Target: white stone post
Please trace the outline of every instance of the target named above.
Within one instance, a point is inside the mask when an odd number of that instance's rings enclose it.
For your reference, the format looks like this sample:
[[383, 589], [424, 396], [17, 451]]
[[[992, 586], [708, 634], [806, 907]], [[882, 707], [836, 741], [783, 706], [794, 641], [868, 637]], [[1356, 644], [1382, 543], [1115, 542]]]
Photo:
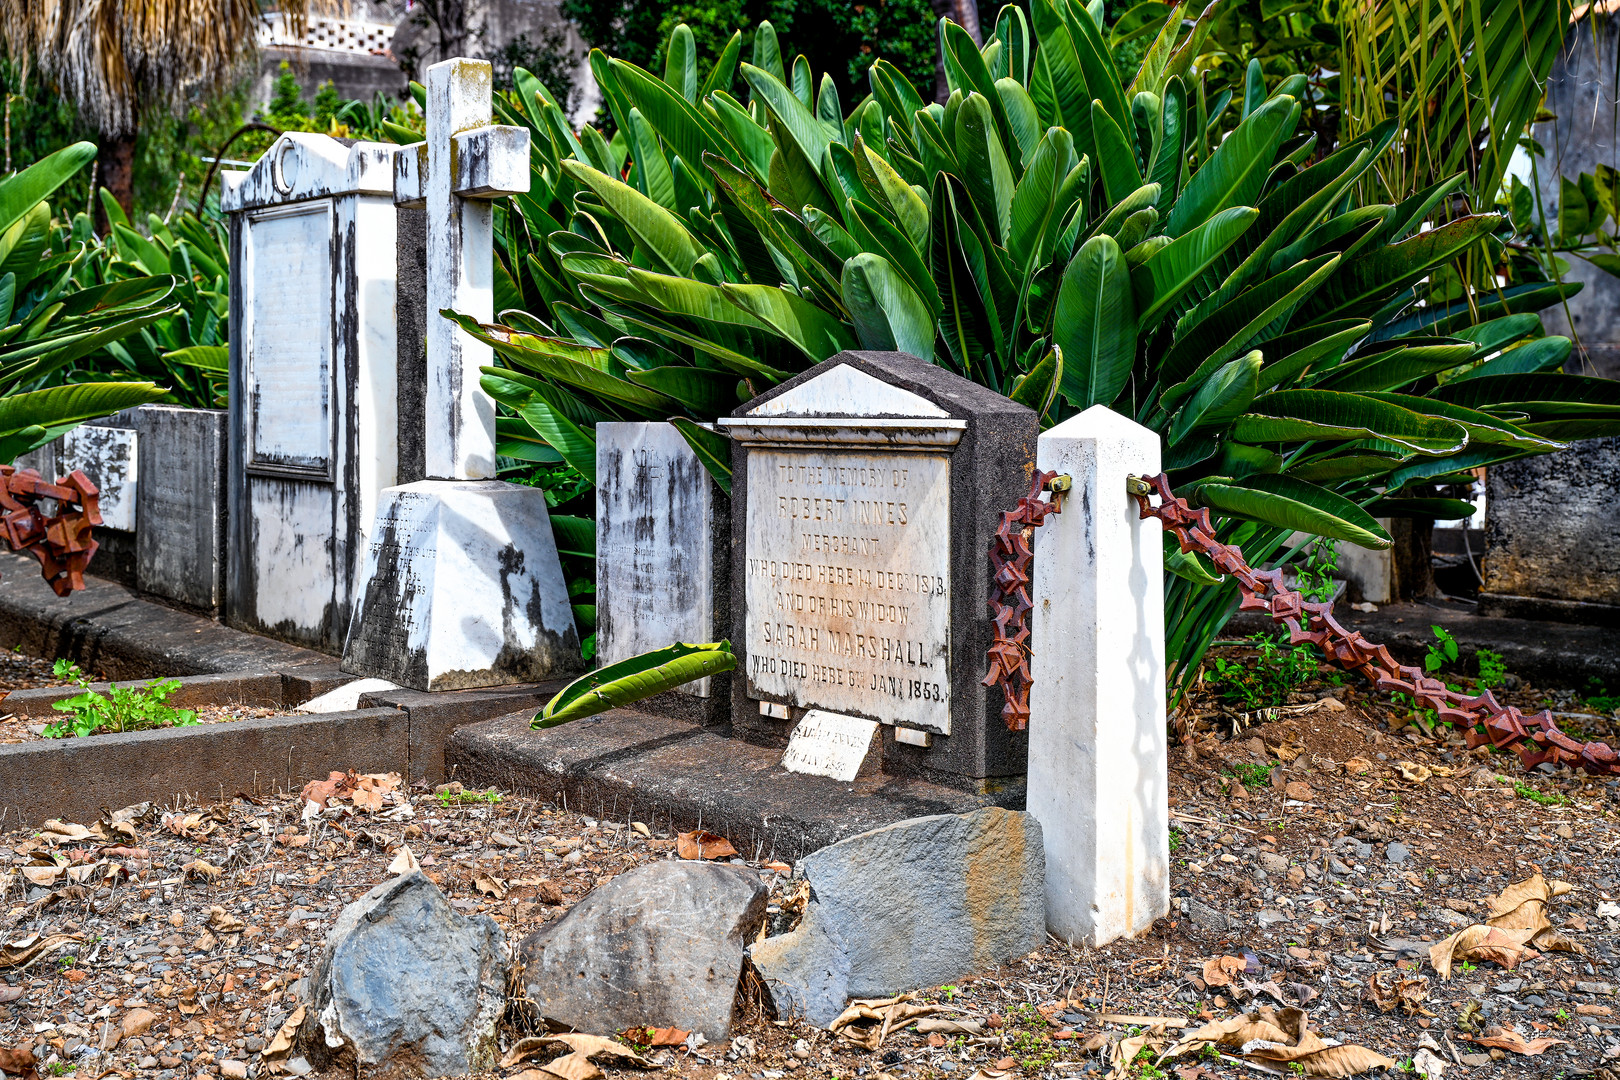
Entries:
[[1127, 476], [1152, 476], [1160, 471], [1159, 435], [1099, 404], [1038, 437], [1037, 468], [1071, 476], [1062, 511], [1035, 532], [1031, 627], [1032, 673], [1027, 808], [1042, 824], [1046, 856], [1047, 928], [1061, 939], [1097, 945], [1142, 931], [1169, 912], [1165, 665], [1161, 527], [1155, 519], [1142, 520], [1127, 493]]

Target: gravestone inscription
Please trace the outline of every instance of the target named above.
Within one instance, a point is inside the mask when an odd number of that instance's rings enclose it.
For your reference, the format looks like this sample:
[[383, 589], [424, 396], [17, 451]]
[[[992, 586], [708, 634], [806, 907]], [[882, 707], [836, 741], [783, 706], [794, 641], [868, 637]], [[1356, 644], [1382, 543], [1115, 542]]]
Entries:
[[733, 699], [733, 729], [752, 741], [781, 746], [812, 709], [884, 724], [883, 763], [886, 770], [919, 773], [974, 790], [1023, 772], [1023, 736], [1006, 731], [988, 691], [979, 684], [990, 639], [988, 547], [1001, 510], [1027, 490], [1038, 427], [1033, 411], [918, 358], [898, 353], [843, 352], [754, 400], [718, 423], [733, 438], [733, 550], [732, 583], [733, 623], [741, 639]]

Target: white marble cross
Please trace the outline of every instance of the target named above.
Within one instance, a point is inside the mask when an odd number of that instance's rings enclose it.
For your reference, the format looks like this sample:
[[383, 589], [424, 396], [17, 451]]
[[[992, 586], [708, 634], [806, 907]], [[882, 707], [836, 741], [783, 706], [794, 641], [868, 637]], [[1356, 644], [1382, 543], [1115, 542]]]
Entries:
[[431, 66], [427, 71], [426, 140], [397, 150], [394, 160], [394, 199], [402, 207], [426, 207], [427, 386], [424, 407], [426, 476], [431, 479], [482, 480], [496, 476], [494, 403], [479, 390], [479, 368], [492, 363], [492, 350], [438, 314], [446, 308], [487, 323], [493, 319], [493, 198], [530, 191], [528, 129], [491, 124], [493, 68], [488, 61], [456, 57]]

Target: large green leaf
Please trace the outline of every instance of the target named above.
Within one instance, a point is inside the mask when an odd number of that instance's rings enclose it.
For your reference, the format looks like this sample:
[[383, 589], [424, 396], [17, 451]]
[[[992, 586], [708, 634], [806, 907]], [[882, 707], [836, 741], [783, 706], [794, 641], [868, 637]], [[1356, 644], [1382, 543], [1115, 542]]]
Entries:
[[764, 285], [728, 284], [720, 286], [726, 297], [743, 310], [770, 327], [797, 346], [813, 362], [820, 362], [843, 350], [856, 347], [856, 341], [843, 322], [813, 304], [786, 290]]
[[1323, 487], [1284, 474], [1264, 474], [1249, 477], [1235, 484], [1210, 482], [1197, 486], [1198, 500], [1212, 509], [1262, 522], [1281, 528], [1350, 542], [1366, 548], [1381, 549], [1391, 546], [1391, 537], [1365, 510], [1342, 496]]
[[77, 142], [58, 150], [0, 182], [0, 233], [4, 233], [96, 156], [96, 144], [89, 142]]
[[1448, 382], [1433, 392], [1432, 397], [1470, 408], [1492, 411], [1512, 411], [1529, 413], [1533, 415], [1600, 416], [1620, 409], [1620, 382], [1591, 377], [1542, 373], [1491, 375], [1469, 380]]
[[1394, 343], [1396, 347], [1374, 351], [1328, 370], [1323, 377], [1312, 384], [1321, 388], [1342, 391], [1383, 391], [1399, 389], [1428, 376], [1451, 369], [1467, 361], [1474, 351], [1474, 346], [1467, 342], [1450, 342], [1438, 338], [1434, 343], [1418, 344]]
[[927, 306], [886, 259], [870, 252], [857, 255], [845, 264], [842, 281], [844, 303], [851, 313], [862, 348], [883, 351], [901, 351], [932, 362], [935, 327]]
[[582, 346], [567, 340], [519, 333], [494, 324], [484, 325], [468, 317], [445, 310], [444, 315], [473, 337], [490, 345], [512, 364], [607, 399], [652, 412], [668, 412], [677, 404], [666, 395], [616, 377], [607, 371], [608, 351]]
[[1380, 439], [1415, 452], [1429, 454], [1452, 454], [1467, 445], [1467, 432], [1458, 422], [1426, 415], [1363, 395], [1317, 390], [1286, 390], [1257, 396], [1247, 413], [1235, 419], [1230, 437], [1249, 444], [1284, 443], [1319, 440], [1346, 441], [1370, 438]]
[[636, 240], [671, 274], [688, 276], [702, 250], [678, 217], [632, 187], [570, 159], [562, 162], [562, 168], [569, 176], [591, 189], [634, 236]]
[[1379, 248], [1349, 262], [1308, 306], [1311, 319], [1369, 314], [1381, 307], [1396, 293], [1424, 277], [1435, 267], [1451, 260], [1492, 232], [1502, 220], [1497, 214], [1464, 216], [1396, 244]]
[[695, 169], [701, 168], [704, 151], [721, 153], [727, 144], [719, 129], [679, 92], [649, 72], [619, 59], [609, 61], [614, 84], [627, 100], [627, 104], [638, 108], [675, 153]]
[[570, 465], [594, 484], [596, 483], [596, 440], [593, 432], [580, 426], [539, 396], [534, 396], [519, 411], [519, 415]]
[[1299, 106], [1291, 97], [1279, 96], [1268, 101], [1244, 120], [1191, 177], [1172, 207], [1165, 228], [1166, 235], [1179, 236], [1208, 220], [1219, 211], [1233, 206], [1254, 205], [1275, 160], [1276, 150], [1292, 131], [1299, 117]]
[[1262, 362], [1262, 354], [1256, 350], [1223, 366], [1200, 388], [1176, 414], [1166, 434], [1166, 443], [1173, 447], [1198, 428], [1222, 425], [1242, 414], [1249, 406], [1258, 392], [1258, 377]]
[[698, 679], [734, 670], [737, 661], [728, 640], [723, 642], [693, 645], [681, 643], [635, 656], [581, 676], [558, 693], [536, 716], [531, 727], [543, 730], [628, 705]]
[[1053, 341], [1063, 350], [1064, 368], [1061, 392], [1070, 405], [1081, 410], [1096, 404], [1111, 404], [1128, 381], [1135, 355], [1137, 335], [1136, 313], [1129, 274], [1119, 245], [1109, 236], [1095, 236], [1082, 246], [1064, 272], [1054, 314]]
[[1142, 329], [1151, 330], [1199, 278], [1249, 227], [1260, 213], [1252, 207], [1229, 207], [1159, 250], [1131, 272], [1132, 283], [1140, 313], [1139, 323]]
[[754, 65], [745, 62], [741, 64], [743, 76], [755, 93], [783, 123], [788, 136], [792, 138], [805, 158], [813, 164], [821, 162], [834, 136], [803, 101], [779, 79]]
[[1563, 444], [1531, 433], [1513, 424], [1487, 413], [1429, 397], [1392, 393], [1369, 393], [1362, 396], [1394, 404], [1417, 413], [1444, 418], [1462, 426], [1468, 434], [1470, 446], [1495, 444], [1538, 452], [1546, 452], [1564, 448]]
[[74, 424], [159, 400], [167, 392], [149, 382], [94, 382], [52, 387], [0, 397], [0, 434], [11, 434], [30, 427], [50, 428]]
[[685, 417], [672, 417], [669, 422], [678, 430], [715, 482], [729, 498], [732, 490], [731, 445], [730, 439], [709, 427], [703, 426]]
[[626, 378], [636, 385], [652, 389], [679, 402], [695, 415], [702, 417], [712, 416], [729, 412], [738, 402], [736, 376], [728, 372], [680, 366], [667, 366], [644, 370], [627, 372]]
[[1572, 342], [1568, 337], [1548, 336], [1513, 348], [1455, 377], [1454, 382], [1494, 375], [1539, 373], [1552, 371], [1564, 365], [1572, 350]]

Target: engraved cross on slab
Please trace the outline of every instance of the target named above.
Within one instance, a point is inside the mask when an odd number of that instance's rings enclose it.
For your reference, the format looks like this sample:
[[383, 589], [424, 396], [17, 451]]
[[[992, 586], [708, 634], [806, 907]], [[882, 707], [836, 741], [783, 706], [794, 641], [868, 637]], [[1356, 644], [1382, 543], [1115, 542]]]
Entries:
[[492, 349], [438, 314], [446, 308], [486, 323], [493, 319], [493, 199], [530, 190], [528, 129], [491, 124], [493, 73], [489, 61], [458, 58], [432, 65], [427, 71], [426, 140], [397, 150], [394, 159], [394, 197], [396, 205], [426, 209], [427, 380], [425, 405], [425, 469], [428, 479], [487, 479], [496, 476], [494, 403], [478, 390], [479, 368], [492, 363]]

